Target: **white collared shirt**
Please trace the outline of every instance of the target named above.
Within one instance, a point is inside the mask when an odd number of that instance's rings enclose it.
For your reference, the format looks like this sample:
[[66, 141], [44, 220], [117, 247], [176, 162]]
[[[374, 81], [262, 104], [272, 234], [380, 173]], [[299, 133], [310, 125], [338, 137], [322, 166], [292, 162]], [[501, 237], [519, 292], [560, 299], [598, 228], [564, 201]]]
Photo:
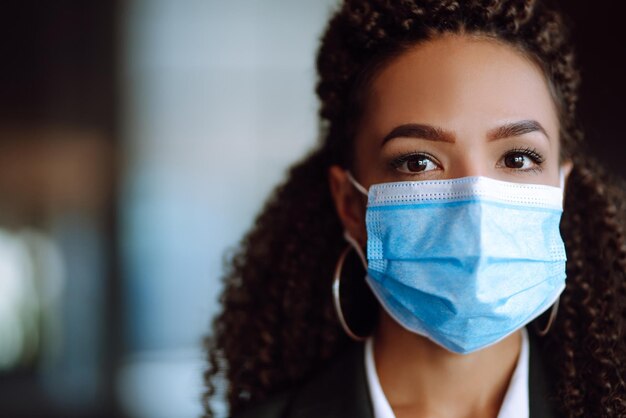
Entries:
[[[529, 418], [528, 375], [529, 358], [528, 337], [526, 329], [522, 327], [522, 339], [521, 348], [517, 363], [498, 415], [498, 418]], [[371, 337], [366, 341], [365, 348], [365, 364], [368, 387], [373, 406], [374, 418], [395, 418], [393, 411], [382, 389], [377, 373], [374, 360], [373, 347], [373, 338]]]

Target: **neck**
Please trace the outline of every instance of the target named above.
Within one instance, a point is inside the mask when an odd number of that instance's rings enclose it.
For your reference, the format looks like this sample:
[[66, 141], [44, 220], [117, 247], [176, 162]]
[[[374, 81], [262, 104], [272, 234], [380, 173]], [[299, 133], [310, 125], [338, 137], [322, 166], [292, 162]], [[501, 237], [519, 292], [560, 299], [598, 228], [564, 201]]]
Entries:
[[451, 352], [437, 345], [426, 338], [405, 330], [383, 311], [374, 339], [374, 355], [377, 373], [383, 390], [397, 418], [404, 416], [471, 417], [496, 417], [501, 405], [520, 353], [521, 335], [519, 331], [493, 345], [473, 353], [462, 355]]

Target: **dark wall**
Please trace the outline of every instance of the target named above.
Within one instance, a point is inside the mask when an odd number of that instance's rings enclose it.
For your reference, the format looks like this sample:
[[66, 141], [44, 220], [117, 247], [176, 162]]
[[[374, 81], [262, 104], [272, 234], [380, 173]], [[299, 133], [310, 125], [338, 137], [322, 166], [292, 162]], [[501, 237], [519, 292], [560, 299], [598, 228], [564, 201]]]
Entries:
[[58, 0], [51, 1], [9, 0], [0, 3], [0, 57], [0, 124], [57, 125], [103, 129], [112, 134], [115, 120], [116, 73], [117, 69], [116, 14], [116, 1], [108, 0], [104, 1]]
[[581, 1], [561, 0], [562, 7], [569, 15], [573, 21], [574, 41], [577, 49], [582, 72], [581, 100], [579, 117], [591, 148], [601, 161], [626, 178], [626, 134], [622, 126], [626, 120], [626, 33], [622, 10], [623, 3], [616, 1]]

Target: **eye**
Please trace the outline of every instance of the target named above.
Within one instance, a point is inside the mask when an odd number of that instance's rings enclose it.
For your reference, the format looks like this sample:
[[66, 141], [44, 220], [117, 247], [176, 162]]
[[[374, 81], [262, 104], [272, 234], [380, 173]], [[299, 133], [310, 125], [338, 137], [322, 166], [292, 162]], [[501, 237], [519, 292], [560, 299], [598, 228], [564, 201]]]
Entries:
[[498, 165], [511, 169], [522, 171], [531, 171], [540, 169], [544, 159], [536, 150], [528, 148], [524, 149], [514, 149], [506, 153]]
[[440, 168], [439, 164], [434, 157], [423, 153], [412, 153], [399, 156], [391, 162], [393, 168], [401, 172], [409, 174], [414, 174], [423, 173]]

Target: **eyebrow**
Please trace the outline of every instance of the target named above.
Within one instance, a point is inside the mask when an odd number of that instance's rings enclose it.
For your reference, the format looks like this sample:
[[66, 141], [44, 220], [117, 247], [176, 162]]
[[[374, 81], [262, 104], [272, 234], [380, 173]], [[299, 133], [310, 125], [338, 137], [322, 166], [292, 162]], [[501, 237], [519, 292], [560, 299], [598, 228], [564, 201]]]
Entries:
[[388, 134], [384, 137], [381, 145], [383, 145], [390, 140], [399, 137], [403, 137], [418, 138], [431, 141], [438, 141], [454, 143], [455, 141], [455, 137], [453, 133], [444, 130], [438, 127], [424, 124], [412, 124], [404, 124], [396, 127]]
[[523, 120], [515, 122], [508, 123], [493, 129], [488, 132], [488, 139], [492, 141], [505, 138], [515, 137], [534, 132], [541, 132], [549, 141], [550, 138], [546, 131], [540, 123], [534, 120]]
[[[441, 128], [425, 124], [417, 124], [411, 123], [397, 126], [388, 134], [382, 140], [382, 145], [395, 138], [400, 137], [417, 138], [432, 141], [438, 141], [452, 143], [456, 141], [454, 133]], [[548, 140], [550, 139], [546, 131], [539, 122], [532, 120], [524, 120], [504, 124], [489, 131], [487, 135], [489, 141], [494, 141], [500, 139], [514, 137], [534, 132], [541, 132]]]

